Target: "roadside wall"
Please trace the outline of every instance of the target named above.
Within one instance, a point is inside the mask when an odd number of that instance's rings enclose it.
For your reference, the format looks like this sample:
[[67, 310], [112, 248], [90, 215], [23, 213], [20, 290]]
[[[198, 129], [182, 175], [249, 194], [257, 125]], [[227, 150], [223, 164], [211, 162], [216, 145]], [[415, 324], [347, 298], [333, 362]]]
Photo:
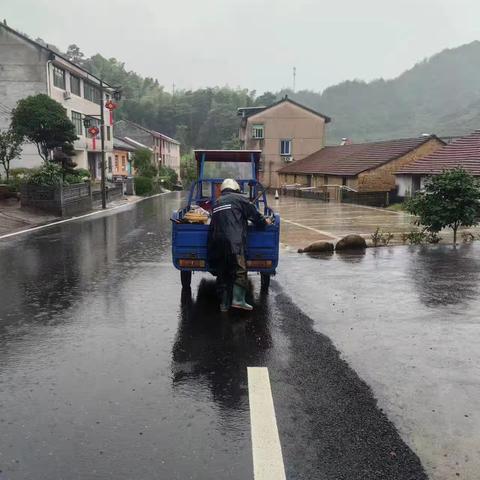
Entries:
[[58, 216], [69, 216], [83, 213], [92, 209], [92, 195], [90, 182], [64, 186], [49, 186], [30, 184], [23, 184], [21, 187], [21, 206], [42, 210]]

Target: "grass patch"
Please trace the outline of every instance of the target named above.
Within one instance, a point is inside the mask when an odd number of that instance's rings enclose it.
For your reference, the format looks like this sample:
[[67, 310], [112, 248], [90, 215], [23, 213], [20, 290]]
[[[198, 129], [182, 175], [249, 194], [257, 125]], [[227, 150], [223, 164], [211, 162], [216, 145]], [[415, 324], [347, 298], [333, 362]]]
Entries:
[[405, 204], [403, 203], [397, 203], [390, 205], [385, 209], [393, 211], [401, 212], [405, 211]]

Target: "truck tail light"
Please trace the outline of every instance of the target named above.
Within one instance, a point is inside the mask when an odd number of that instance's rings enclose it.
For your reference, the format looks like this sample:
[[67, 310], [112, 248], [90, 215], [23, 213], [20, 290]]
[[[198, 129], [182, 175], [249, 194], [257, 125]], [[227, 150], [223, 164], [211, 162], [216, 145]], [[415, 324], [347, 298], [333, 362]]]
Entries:
[[245, 263], [247, 264], [247, 268], [271, 268], [272, 266], [272, 261], [270, 260], [249, 260]]
[[187, 259], [180, 259], [179, 261], [179, 265], [180, 267], [191, 268], [205, 268], [206, 264], [207, 263], [203, 260]]

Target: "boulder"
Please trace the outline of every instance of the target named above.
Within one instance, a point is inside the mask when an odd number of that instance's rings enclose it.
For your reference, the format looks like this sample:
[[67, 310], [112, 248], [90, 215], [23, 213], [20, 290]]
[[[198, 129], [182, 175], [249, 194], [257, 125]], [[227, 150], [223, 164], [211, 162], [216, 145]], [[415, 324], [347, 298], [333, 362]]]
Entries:
[[297, 253], [312, 253], [333, 252], [334, 250], [334, 246], [332, 243], [324, 241], [318, 241], [311, 244], [303, 249], [299, 249]]
[[359, 235], [351, 234], [353, 235], [348, 235], [339, 240], [335, 247], [336, 252], [337, 251], [366, 249], [367, 245], [365, 239]]

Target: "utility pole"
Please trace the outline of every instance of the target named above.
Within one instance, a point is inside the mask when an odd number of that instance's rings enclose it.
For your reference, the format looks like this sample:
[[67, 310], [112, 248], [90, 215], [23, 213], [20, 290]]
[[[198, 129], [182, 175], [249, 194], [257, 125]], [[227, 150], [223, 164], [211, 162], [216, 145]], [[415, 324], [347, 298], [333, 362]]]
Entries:
[[104, 117], [103, 80], [100, 80], [100, 124], [101, 146], [101, 189], [102, 209], [106, 209], [106, 186], [105, 163], [105, 132]]
[[176, 95], [175, 94], [175, 88], [176, 86], [174, 82], [172, 84], [172, 96]]
[[296, 85], [296, 68], [294, 65], [293, 70], [293, 93], [295, 93]]

